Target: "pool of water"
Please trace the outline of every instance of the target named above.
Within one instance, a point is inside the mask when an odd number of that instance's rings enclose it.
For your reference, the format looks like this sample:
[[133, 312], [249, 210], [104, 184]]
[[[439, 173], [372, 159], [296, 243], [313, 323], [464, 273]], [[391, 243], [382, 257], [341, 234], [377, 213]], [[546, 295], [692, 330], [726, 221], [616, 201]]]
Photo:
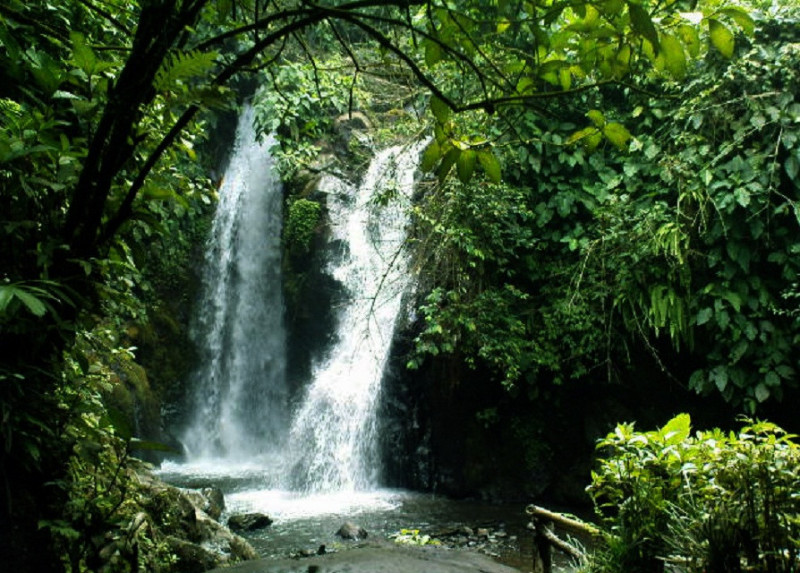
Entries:
[[[353, 544], [334, 535], [344, 522], [350, 521], [364, 528], [371, 538], [386, 539], [404, 529], [418, 530], [424, 535], [441, 536], [445, 542], [471, 548], [488, 554], [509, 565], [530, 571], [531, 557], [531, 542], [523, 503], [494, 504], [475, 500], [455, 500], [432, 494], [393, 489], [323, 493], [301, 493], [269, 486], [276, 481], [261, 465], [198, 464], [194, 466], [165, 463], [158, 473], [162, 479], [176, 486], [195, 488], [214, 486], [224, 491], [226, 508], [220, 520], [223, 524], [230, 515], [253, 512], [267, 513], [274, 521], [271, 527], [243, 534], [262, 557], [279, 558], [317, 551], [324, 544], [327, 551], [344, 550]], [[489, 530], [491, 536], [475, 539], [454, 532], [467, 526], [475, 532], [480, 528]]]

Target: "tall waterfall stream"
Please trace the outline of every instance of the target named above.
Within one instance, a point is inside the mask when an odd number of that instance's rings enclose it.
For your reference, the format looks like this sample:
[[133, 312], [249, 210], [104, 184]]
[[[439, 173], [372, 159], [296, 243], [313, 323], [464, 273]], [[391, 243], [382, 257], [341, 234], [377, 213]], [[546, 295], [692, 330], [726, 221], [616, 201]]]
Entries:
[[403, 246], [407, 221], [404, 205], [413, 187], [418, 155], [423, 143], [378, 152], [358, 189], [331, 175], [322, 180], [321, 189], [327, 193], [333, 244], [342, 246], [325, 270], [341, 284], [347, 296], [338, 310], [332, 346], [312, 367], [313, 374], [297, 404], [290, 404], [286, 378], [286, 347], [281, 290], [281, 252], [282, 190], [268, 150], [272, 142], [257, 142], [250, 109], [240, 117], [235, 146], [224, 180], [206, 252], [201, 301], [194, 332], [202, 357], [191, 382], [194, 389], [190, 420], [182, 435], [186, 460], [161, 464], [160, 475], [169, 482], [188, 487], [215, 485], [224, 490], [227, 514], [259, 511], [270, 515], [276, 522], [249, 539], [263, 556], [279, 556], [330, 541], [343, 520], [354, 520], [377, 536], [406, 528], [486, 516], [486, 509], [456, 504], [434, 496], [381, 488], [376, 414], [383, 372], [404, 293], [409, 289], [410, 274]]

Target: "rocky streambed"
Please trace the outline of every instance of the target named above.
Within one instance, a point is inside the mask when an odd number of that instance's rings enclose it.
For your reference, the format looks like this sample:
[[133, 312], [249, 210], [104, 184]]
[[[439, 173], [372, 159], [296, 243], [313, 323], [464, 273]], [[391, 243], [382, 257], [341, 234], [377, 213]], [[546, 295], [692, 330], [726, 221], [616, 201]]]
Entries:
[[[201, 571], [224, 566], [226, 571], [303, 572], [415, 572], [436, 573], [482, 571], [489, 573], [508, 573], [514, 571], [530, 571], [532, 567], [532, 537], [522, 503], [505, 504], [476, 501], [457, 501], [438, 496], [400, 490], [312, 494], [261, 488], [259, 476], [230, 478], [196, 474], [162, 476], [172, 483], [173, 497], [189, 500], [193, 509], [187, 509], [185, 501], [177, 502], [185, 519], [193, 549], [175, 541], [179, 560], [174, 571]], [[213, 530], [207, 524], [210, 519], [219, 523], [212, 536], [197, 532]], [[566, 561], [557, 562], [562, 572], [572, 570]]]

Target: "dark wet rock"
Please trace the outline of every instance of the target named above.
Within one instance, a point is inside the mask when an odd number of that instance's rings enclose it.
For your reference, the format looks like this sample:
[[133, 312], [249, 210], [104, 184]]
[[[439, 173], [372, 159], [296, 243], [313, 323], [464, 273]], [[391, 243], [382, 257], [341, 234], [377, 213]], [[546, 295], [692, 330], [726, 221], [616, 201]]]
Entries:
[[366, 539], [368, 536], [368, 532], [363, 528], [351, 522], [345, 522], [335, 534], [343, 539], [352, 540], [357, 540]]
[[206, 487], [201, 490], [201, 492], [207, 501], [204, 510], [209, 516], [218, 521], [222, 512], [225, 508], [225, 504], [224, 495], [221, 489], [217, 487]]
[[234, 531], [252, 531], [270, 526], [274, 521], [267, 515], [260, 513], [247, 513], [249, 514], [232, 515], [228, 521], [228, 527]]
[[218, 565], [218, 561], [213, 553], [199, 545], [174, 536], [167, 536], [166, 541], [170, 551], [175, 557], [175, 562], [172, 566], [172, 570], [179, 573], [201, 573]]
[[176, 556], [176, 563], [171, 570], [182, 573], [189, 573], [205, 571], [211, 568], [257, 558], [256, 552], [248, 542], [215, 520], [203, 509], [209, 506], [210, 496], [196, 490], [186, 490], [168, 485], [148, 474], [140, 474], [140, 481], [143, 500], [142, 505], [147, 514], [154, 529], [166, 539], [171, 552]]
[[219, 520], [225, 505], [223, 492], [217, 487], [207, 487], [199, 490], [193, 489], [182, 489], [183, 492], [189, 499], [195, 507], [200, 509], [210, 516], [212, 519]]

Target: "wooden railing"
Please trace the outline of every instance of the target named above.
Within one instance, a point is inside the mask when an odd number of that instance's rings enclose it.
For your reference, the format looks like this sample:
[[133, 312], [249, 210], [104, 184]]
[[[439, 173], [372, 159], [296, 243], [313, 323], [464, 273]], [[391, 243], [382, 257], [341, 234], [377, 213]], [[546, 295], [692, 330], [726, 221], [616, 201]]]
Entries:
[[525, 512], [531, 517], [532, 528], [534, 533], [533, 562], [533, 573], [552, 573], [552, 556], [551, 549], [554, 548], [578, 560], [582, 560], [584, 556], [583, 552], [575, 546], [560, 538], [554, 531], [556, 527], [561, 530], [574, 535], [591, 543], [601, 542], [603, 538], [601, 531], [592, 525], [552, 511], [533, 505], [528, 505]]

